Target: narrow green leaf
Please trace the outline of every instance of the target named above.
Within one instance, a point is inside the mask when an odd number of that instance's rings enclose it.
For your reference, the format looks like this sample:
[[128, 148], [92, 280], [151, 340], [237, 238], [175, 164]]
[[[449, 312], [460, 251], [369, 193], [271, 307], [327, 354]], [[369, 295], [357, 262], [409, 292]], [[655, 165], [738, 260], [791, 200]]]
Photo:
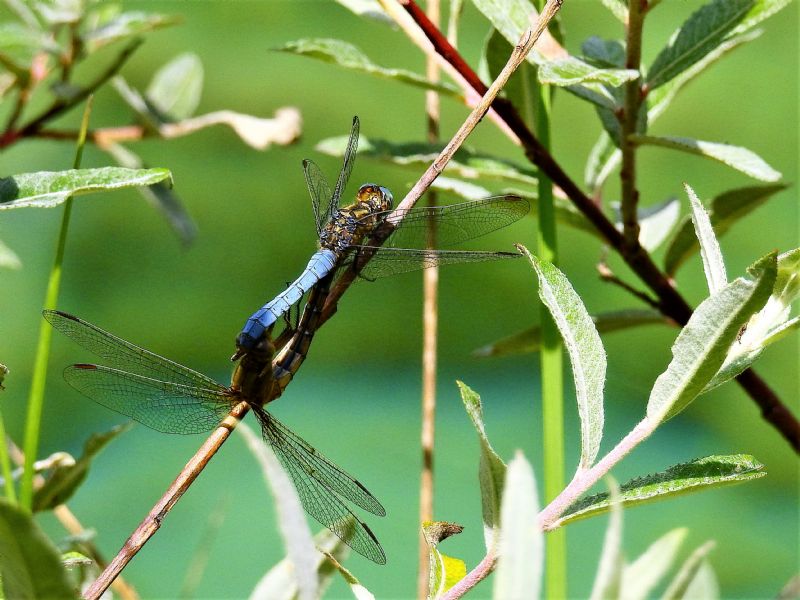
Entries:
[[756, 30], [727, 39], [717, 47], [691, 66], [677, 75], [668, 82], [649, 92], [647, 99], [647, 107], [648, 119], [650, 124], [661, 115], [671, 103], [682, 88], [688, 83], [695, 80], [704, 70], [728, 53], [742, 45], [757, 38], [761, 35], [761, 31]]
[[584, 57], [593, 64], [601, 67], [620, 68], [624, 67], [626, 57], [624, 44], [617, 40], [605, 40], [597, 36], [590, 36], [581, 46]]
[[606, 479], [609, 485], [610, 515], [597, 572], [593, 585], [590, 600], [611, 600], [619, 597], [619, 591], [624, 561], [622, 549], [622, 508], [619, 484], [609, 475]]
[[79, 0], [40, 0], [37, 2], [33, 3], [33, 7], [43, 20], [49, 25], [76, 24], [82, 19], [85, 8], [83, 3]]
[[10, 504], [4, 499], [0, 498], [0, 575], [2, 579], [2, 590], [6, 597], [23, 600], [45, 598], [76, 598], [75, 592], [70, 585], [58, 551], [26, 511]]
[[[537, 182], [534, 171], [508, 160], [495, 157], [462, 147], [456, 153], [445, 169], [445, 173], [457, 175], [468, 179], [485, 178], [510, 181], [535, 186]], [[416, 168], [422, 165], [427, 166], [436, 158], [442, 149], [442, 145], [421, 143], [395, 143], [384, 140], [366, 138], [361, 136], [358, 151], [360, 155], [402, 166]], [[316, 150], [332, 156], [342, 156], [346, 146], [347, 136], [324, 139], [316, 145]]]
[[90, 558], [76, 551], [65, 552], [61, 557], [61, 562], [66, 569], [75, 569], [81, 567], [92, 565], [95, 562]]
[[[728, 191], [712, 199], [708, 210], [712, 226], [718, 238], [722, 237], [736, 222], [749, 214], [764, 203], [777, 192], [784, 190], [787, 186], [783, 183], [763, 186], [745, 187]], [[674, 276], [678, 268], [691, 256], [699, 250], [699, 243], [694, 233], [691, 219], [687, 216], [682, 221], [667, 248], [664, 261], [666, 271], [668, 275]]]
[[693, 13], [689, 18], [673, 35], [668, 44], [657, 56], [650, 68], [646, 80], [649, 88], [654, 89], [670, 80], [697, 62], [720, 45], [736, 26], [740, 24], [753, 6], [753, 0], [714, 0]]
[[92, 434], [84, 444], [83, 455], [76, 461], [69, 465], [55, 467], [51, 473], [45, 478], [44, 484], [33, 493], [32, 511], [37, 512], [52, 509], [59, 505], [63, 504], [76, 492], [87, 476], [90, 467], [93, 460], [107, 444], [120, 434], [130, 429], [131, 423], [112, 428], [109, 432]]
[[539, 67], [539, 79], [541, 83], [560, 86], [569, 86], [586, 83], [599, 83], [613, 87], [618, 87], [627, 82], [635, 80], [639, 77], [639, 72], [632, 69], [598, 68], [591, 65], [574, 57], [565, 58], [546, 62]]
[[781, 173], [775, 170], [756, 154], [746, 148], [724, 144], [680, 137], [635, 135], [631, 140], [640, 145], [653, 145], [681, 151], [709, 158], [723, 163], [736, 170], [761, 181], [773, 182], [778, 180], [782, 177]]
[[[621, 501], [624, 508], [655, 501], [660, 501], [680, 495], [742, 482], [760, 478], [766, 475], [763, 465], [750, 455], [737, 454], [724, 456], [710, 456], [672, 466], [661, 472], [632, 479], [621, 486]], [[603, 492], [580, 499], [567, 510], [558, 524], [562, 525], [607, 512], [611, 503], [607, 492]]]
[[36, 30], [15, 22], [0, 23], [0, 53], [5, 59], [0, 64], [12, 68], [15, 73], [22, 74], [29, 69], [36, 54], [43, 51], [56, 52], [59, 48], [44, 31]]
[[621, 152], [611, 139], [607, 132], [603, 131], [591, 151], [587, 161], [584, 173], [584, 178], [585, 184], [592, 195], [599, 195], [605, 182], [612, 172], [621, 162]]
[[436, 521], [427, 521], [422, 524], [423, 536], [428, 547], [429, 569], [428, 598], [432, 600], [440, 598], [451, 588], [466, 575], [466, 566], [463, 560], [448, 556], [440, 552], [438, 548], [439, 543], [450, 536], [459, 534], [463, 531], [463, 527], [455, 523]]
[[445, 82], [436, 83], [430, 81], [424, 76], [410, 71], [383, 67], [374, 63], [357, 47], [347, 42], [341, 40], [324, 38], [304, 39], [290, 42], [273, 50], [313, 58], [348, 69], [393, 80], [428, 90], [433, 90], [441, 94], [459, 99], [463, 97], [461, 91], [457, 87]]
[[17, 254], [0, 240], [0, 268], [6, 268], [15, 270], [21, 268], [22, 264]]
[[76, 169], [54, 172], [43, 171], [16, 175], [0, 179], [0, 210], [30, 207], [40, 207], [49, 208], [59, 205], [71, 196], [104, 191], [150, 185], [164, 181], [172, 183], [172, 176], [170, 170], [161, 168], [145, 169], [129, 169], [118, 167], [106, 167], [93, 169]]
[[[535, 101], [533, 94], [533, 86], [536, 76], [533, 67], [528, 63], [523, 63], [511, 76], [503, 89], [503, 94], [517, 109], [526, 121], [532, 114]], [[513, 48], [497, 29], [492, 28], [484, 46], [484, 55], [487, 71], [487, 80], [491, 81], [495, 80], [505, 66]]]
[[669, 532], [657, 540], [641, 555], [632, 563], [623, 569], [620, 599], [625, 600], [645, 600], [671, 567], [677, 556], [678, 551], [689, 530], [685, 528], [678, 528]]
[[478, 434], [481, 451], [479, 466], [479, 476], [485, 543], [488, 551], [496, 546], [500, 524], [500, 506], [506, 472], [506, 466], [491, 446], [484, 428], [480, 396], [461, 381], [457, 381], [463, 404]]
[[695, 233], [700, 245], [700, 251], [710, 296], [715, 294], [725, 286], [728, 281], [723, 256], [708, 215], [693, 189], [687, 184], [683, 184], [689, 198], [692, 214], [692, 221], [694, 225]]
[[705, 595], [697, 595], [687, 596], [686, 593], [690, 585], [697, 575], [710, 551], [715, 547], [716, 543], [713, 541], [709, 541], [696, 549], [684, 562], [680, 569], [668, 586], [660, 600], [679, 600], [683, 598], [709, 598]]
[[[603, 334], [651, 324], [671, 324], [672, 322], [657, 311], [646, 309], [625, 309], [617, 311], [611, 311], [590, 316], [599, 334]], [[478, 357], [495, 357], [536, 352], [540, 349], [541, 341], [541, 330], [539, 325], [484, 346], [473, 351], [472, 355]]]
[[[171, 187], [163, 182], [160, 182], [150, 186], [136, 188], [140, 195], [163, 214], [172, 228], [178, 235], [184, 245], [188, 245], [194, 240], [197, 230], [196, 225], [186, 210], [181, 200]], [[140, 169], [146, 166], [139, 156], [120, 144], [110, 144], [104, 147], [120, 166], [134, 169]]]
[[754, 0], [751, 8], [742, 20], [731, 33], [731, 35], [736, 35], [750, 30], [764, 20], [770, 17], [790, 4], [792, 0]]
[[185, 53], [176, 57], [158, 70], [153, 77], [146, 91], [146, 97], [159, 112], [170, 120], [180, 121], [191, 116], [198, 107], [202, 90], [204, 73], [202, 63], [199, 57], [193, 53]]
[[273, 496], [279, 529], [287, 551], [287, 555], [294, 567], [294, 574], [299, 596], [300, 600], [312, 600], [320, 596], [316, 578], [318, 554], [296, 489], [269, 446], [263, 443], [260, 436], [256, 435], [246, 423], [240, 423], [236, 429], [243, 437], [249, 450], [260, 466], [264, 478]]
[[658, 422], [672, 417], [688, 406], [712, 378], [722, 365], [729, 349], [745, 322], [765, 304], [772, 290], [777, 272], [776, 255], [772, 253], [761, 259], [748, 269], [748, 276], [738, 278], [704, 301], [698, 306], [672, 346], [672, 360], [664, 373], [657, 378], [650, 395], [647, 408], [648, 419]]
[[518, 248], [526, 254], [535, 270], [539, 281], [539, 296], [548, 309], [560, 332], [571, 361], [581, 426], [581, 438], [582, 444], [580, 469], [589, 469], [597, 456], [602, 437], [604, 417], [603, 408], [603, 391], [606, 369], [606, 354], [596, 328], [582, 301], [562, 272], [549, 262], [539, 260], [523, 247]]
[[497, 565], [494, 575], [493, 599], [498, 600], [522, 598], [538, 598], [541, 591], [544, 553], [544, 537], [538, 522], [539, 502], [532, 468], [521, 452], [519, 450], [508, 466], [501, 507], [501, 526]]
[[[249, 596], [250, 600], [297, 600], [299, 593], [294, 565], [288, 557], [276, 564], [263, 576]], [[322, 529], [313, 539], [313, 545], [321, 551], [316, 554], [314, 569], [318, 583], [320, 594], [328, 587], [337, 571], [336, 567], [328, 558], [333, 557], [338, 561], [343, 561], [349, 554], [350, 550], [347, 545], [328, 529]]]
[[769, 345], [780, 339], [797, 326], [789, 321], [791, 305], [800, 293], [800, 248], [780, 255], [777, 260], [777, 274], [772, 294], [763, 307], [749, 319], [746, 325], [739, 333], [736, 340], [729, 349], [724, 363], [702, 392], [708, 391], [730, 380], [752, 365]]
[[130, 11], [118, 15], [112, 19], [101, 24], [97, 27], [86, 32], [81, 36], [89, 52], [93, 52], [113, 42], [128, 39], [152, 31], [180, 23], [182, 19], [178, 17], [140, 11]]

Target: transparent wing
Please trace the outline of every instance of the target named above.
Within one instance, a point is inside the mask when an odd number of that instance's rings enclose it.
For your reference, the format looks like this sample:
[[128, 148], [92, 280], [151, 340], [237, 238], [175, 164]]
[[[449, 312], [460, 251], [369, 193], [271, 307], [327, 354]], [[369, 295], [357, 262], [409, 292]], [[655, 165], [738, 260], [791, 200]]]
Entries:
[[354, 116], [347, 146], [344, 155], [342, 168], [341, 168], [333, 194], [331, 205], [331, 209], [338, 207], [338, 203], [345, 188], [351, 174], [355, 160], [358, 144], [360, 123], [358, 117]]
[[329, 185], [326, 178], [319, 167], [312, 161], [307, 159], [303, 161], [304, 173], [307, 185], [312, 201], [312, 206], [318, 235], [327, 221], [332, 211], [339, 207], [337, 206], [331, 206], [333, 196]]
[[422, 249], [428, 246], [428, 224], [431, 220], [435, 225], [435, 235], [432, 247], [448, 247], [475, 238], [504, 227], [522, 218], [529, 210], [529, 200], [513, 195], [506, 195], [470, 201], [452, 205], [425, 207], [415, 207], [405, 211], [402, 221], [381, 247]]
[[139, 375], [159, 380], [212, 390], [222, 387], [212, 379], [189, 368], [126, 341], [96, 326], [73, 315], [61, 311], [45, 310], [42, 315], [53, 327], [86, 349], [107, 361], [112, 366], [120, 370], [130, 371]]
[[264, 437], [293, 481], [303, 506], [311, 516], [334, 533], [358, 553], [379, 564], [385, 564], [386, 559], [383, 549], [372, 532], [343, 502], [340, 496], [379, 516], [385, 515], [385, 511], [381, 504], [364, 486], [337, 467], [262, 408], [255, 406], [253, 410], [261, 425]]
[[521, 257], [520, 253], [510, 252], [456, 251], [438, 250], [426, 250], [359, 246], [353, 246], [360, 252], [374, 252], [373, 256], [360, 272], [361, 276], [366, 279], [375, 279], [387, 276], [443, 265], [481, 262], [517, 258]]
[[73, 388], [101, 405], [127, 416], [159, 432], [186, 434], [206, 432], [215, 428], [228, 413], [234, 403], [223, 387], [218, 385], [216, 390], [202, 389], [175, 383], [161, 381], [103, 366], [88, 364], [77, 364], [65, 368], [64, 377]]

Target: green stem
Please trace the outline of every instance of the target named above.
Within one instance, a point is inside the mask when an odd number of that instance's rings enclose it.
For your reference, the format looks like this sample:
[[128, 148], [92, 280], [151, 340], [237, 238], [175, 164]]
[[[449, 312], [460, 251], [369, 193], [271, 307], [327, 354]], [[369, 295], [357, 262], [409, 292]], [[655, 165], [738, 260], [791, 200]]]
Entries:
[[[544, 494], [546, 502], [553, 500], [565, 488], [563, 367], [562, 344], [558, 330], [545, 304], [540, 303], [540, 321], [542, 333], [542, 343], [540, 355], [542, 390], [544, 476]], [[539, 170], [538, 177], [538, 229], [537, 250], [540, 258], [555, 264], [558, 260], [556, 226], [552, 182]], [[566, 533], [564, 527], [547, 533], [545, 558], [546, 562], [545, 575], [546, 598], [567, 598], [566, 551]], [[536, 124], [535, 131], [544, 148], [550, 151], [550, 87], [537, 85], [535, 99], [537, 106], [535, 117]]]
[[[25, 455], [24, 468], [20, 488], [20, 506], [31, 511], [33, 491], [34, 463], [38, 453], [47, 369], [49, 361], [52, 329], [43, 319], [40, 326], [26, 421], [24, 448]], [[54, 262], [50, 274], [44, 304], [45, 309], [55, 309], [57, 305], [67, 235], [73, 200], [70, 196], [65, 203]], [[79, 168], [85, 143], [92, 103], [91, 95], [87, 100], [73, 164], [73, 168]]]
[[17, 500], [9, 455], [5, 429], [1, 410], [0, 413], [0, 469], [1, 467], [4, 480], [4, 484], [5, 494], [8, 501], [15, 504]]

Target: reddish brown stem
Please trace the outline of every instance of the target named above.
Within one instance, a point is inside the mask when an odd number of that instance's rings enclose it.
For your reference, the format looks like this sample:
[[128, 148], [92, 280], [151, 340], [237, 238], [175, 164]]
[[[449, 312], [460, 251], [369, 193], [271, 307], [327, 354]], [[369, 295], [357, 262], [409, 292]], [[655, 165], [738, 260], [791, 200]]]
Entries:
[[[596, 204], [591, 200], [565, 172], [550, 153], [541, 144], [525, 123], [513, 105], [504, 98], [495, 98], [491, 106], [520, 140], [526, 157], [549, 177], [565, 194], [639, 277], [658, 297], [658, 309], [681, 325], [685, 325], [692, 313], [691, 307], [673, 286], [671, 281], [657, 266], [648, 252], [635, 240], [627, 244], [624, 237]], [[750, 369], [735, 379], [759, 406], [766, 420], [775, 426], [796, 451], [800, 454], [800, 423], [770, 388], [753, 370]], [[478, 93], [483, 93], [487, 88], [458, 52], [413, 0], [400, 0], [402, 5], [426, 35], [438, 53], [447, 60]]]

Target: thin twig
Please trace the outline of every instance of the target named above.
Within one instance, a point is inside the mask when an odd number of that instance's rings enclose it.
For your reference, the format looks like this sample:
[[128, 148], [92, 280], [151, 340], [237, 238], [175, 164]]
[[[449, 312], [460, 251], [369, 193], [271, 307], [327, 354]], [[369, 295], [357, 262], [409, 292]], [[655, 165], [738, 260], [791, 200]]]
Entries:
[[[437, 266], [423, 270], [423, 340], [422, 359], [421, 442], [422, 461], [420, 479], [419, 506], [419, 524], [433, 520], [434, 493], [433, 486], [436, 399], [437, 351], [438, 307], [438, 290], [439, 272]], [[430, 564], [428, 544], [421, 530], [419, 537], [417, 597], [422, 600], [428, 597], [430, 584]], [[438, 142], [439, 134], [440, 106], [438, 94], [434, 91], [428, 91], [425, 96], [428, 137], [430, 143]], [[439, 78], [439, 70], [437, 62], [428, 54], [426, 60], [426, 74], [429, 81], [436, 82]], [[439, 0], [428, 0], [427, 13], [434, 23], [439, 23], [440, 11]], [[427, 247], [436, 248], [436, 222], [431, 218], [427, 225]], [[437, 200], [435, 192], [430, 191], [428, 195], [429, 205], [435, 205]]]
[[91, 600], [98, 599], [122, 570], [160, 527], [164, 518], [187, 490], [221, 446], [227, 439], [237, 424], [250, 408], [247, 402], [241, 402], [231, 409], [229, 414], [207, 439], [189, 461], [155, 506], [131, 535], [109, 565], [84, 593], [84, 598]]
[[[583, 192], [533, 134], [511, 103], [502, 98], [496, 98], [492, 106], [515, 133], [522, 145], [526, 157], [549, 177], [564, 193], [605, 239], [606, 243], [619, 253], [626, 263], [653, 292], [658, 298], [658, 310], [680, 325], [685, 325], [692, 313], [691, 307], [673, 286], [673, 281], [662, 272], [645, 249], [636, 241], [631, 245], [627, 244], [623, 235], [605, 215], [597, 204]], [[737, 377], [737, 382], [761, 408], [763, 414], [772, 416], [768, 419], [796, 451], [800, 453], [800, 423], [762, 379], [750, 368], [746, 377]], [[486, 86], [441, 33], [426, 17], [413, 0], [404, 0], [403, 6], [420, 26], [438, 52], [448, 60], [479, 93], [485, 92]]]
[[608, 265], [604, 262], [597, 263], [597, 270], [601, 279], [618, 286], [645, 303], [657, 310], [659, 309], [659, 302], [646, 293], [633, 287], [615, 275]]

